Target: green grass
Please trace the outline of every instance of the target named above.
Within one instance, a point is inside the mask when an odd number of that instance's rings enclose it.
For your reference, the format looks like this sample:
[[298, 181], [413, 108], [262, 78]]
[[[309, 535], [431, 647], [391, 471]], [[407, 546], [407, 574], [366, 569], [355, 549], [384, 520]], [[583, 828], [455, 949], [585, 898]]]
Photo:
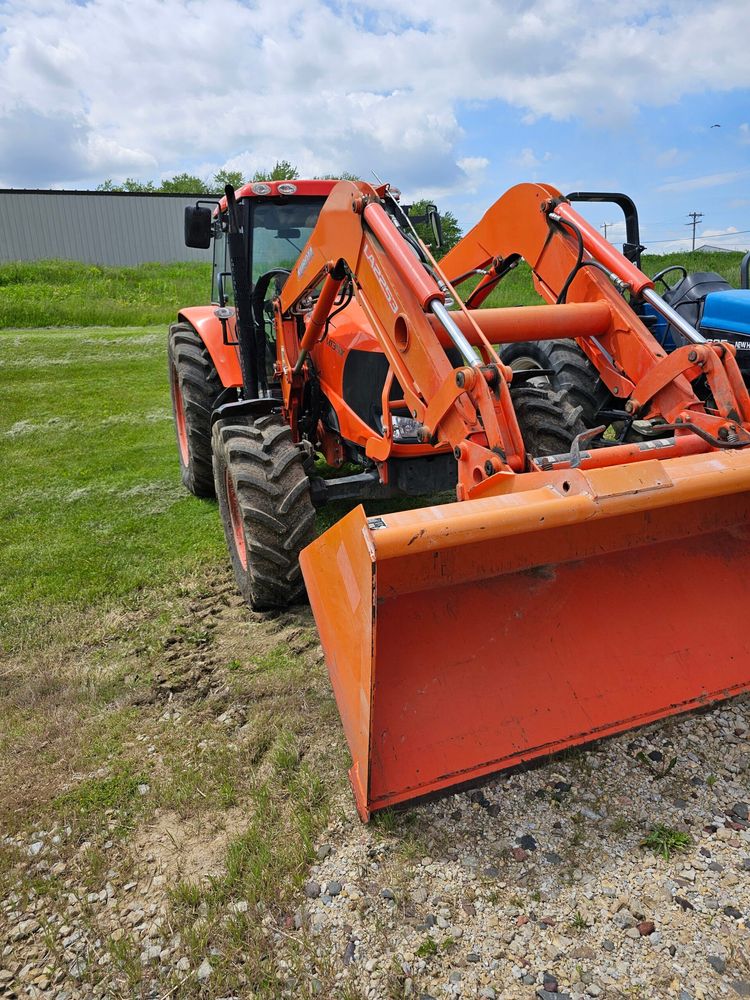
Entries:
[[641, 843], [641, 847], [647, 847], [667, 860], [671, 859], [672, 854], [686, 851], [692, 842], [690, 835], [684, 832], [677, 831], [661, 824], [656, 824], [649, 832]]
[[62, 260], [0, 264], [0, 328], [16, 327], [81, 326], [136, 326], [172, 322], [179, 307], [206, 303], [210, 295], [210, 263], [146, 263], [132, 267], [109, 267]]
[[[739, 287], [739, 266], [744, 254], [740, 252], [715, 253], [690, 252], [664, 255], [643, 255], [642, 264], [643, 271], [651, 276], [668, 267], [679, 264], [685, 266], [689, 272], [706, 271], [713, 271], [721, 275], [735, 287]], [[543, 300], [534, 290], [529, 266], [523, 261], [504, 278], [483, 303], [483, 308], [542, 304]], [[458, 288], [464, 300], [481, 280], [477, 277], [469, 279]], [[676, 272], [667, 276], [667, 281], [673, 284], [679, 276]], [[663, 292], [663, 287], [660, 282], [656, 291]]]
[[[210, 292], [210, 265], [206, 263], [143, 264], [133, 267], [108, 267], [61, 260], [0, 264], [0, 329], [12, 327], [92, 326], [138, 326], [172, 322], [179, 307], [207, 304]], [[738, 288], [741, 253], [695, 253], [643, 256], [643, 268], [650, 275], [672, 264], [682, 264], [692, 271], [716, 271]], [[489, 307], [538, 304], [542, 301], [533, 289], [528, 264], [522, 263], [507, 275], [484, 303]], [[480, 279], [472, 278], [460, 287], [461, 294], [466, 297]]]
[[56, 799], [54, 804], [60, 816], [76, 820], [89, 820], [93, 817], [100, 817], [108, 810], [129, 811], [139, 800], [138, 786], [147, 781], [144, 773], [135, 771], [129, 762], [118, 767], [112, 775], [104, 778], [93, 778], [85, 780], [70, 791], [64, 793]]
[[[643, 255], [643, 270], [651, 276], [668, 267], [676, 265], [682, 265], [690, 272], [713, 271], [725, 278], [733, 287], [738, 288], [740, 279], [739, 271], [740, 263], [745, 254], [741, 252], [684, 252], [661, 255]], [[679, 277], [679, 273], [675, 272], [666, 276], [666, 280], [672, 285]], [[662, 288], [660, 283], [656, 290]]]
[[6, 330], [0, 333], [0, 455], [7, 474], [0, 500], [0, 603], [4, 610], [0, 632], [0, 649], [43, 637], [47, 628], [70, 610], [110, 606], [206, 563], [225, 558], [225, 545], [215, 505], [190, 497], [180, 483], [166, 372], [164, 327], [141, 329], [74, 329], [51, 331]]
[[416, 955], [421, 958], [428, 958], [437, 954], [439, 949], [437, 944], [432, 937], [426, 937], [416, 950]]

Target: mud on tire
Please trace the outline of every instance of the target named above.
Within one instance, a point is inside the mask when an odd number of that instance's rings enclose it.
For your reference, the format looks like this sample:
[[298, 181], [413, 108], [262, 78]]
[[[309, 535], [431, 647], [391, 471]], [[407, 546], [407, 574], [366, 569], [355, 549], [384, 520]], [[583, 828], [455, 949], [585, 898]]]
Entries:
[[581, 407], [572, 405], [570, 393], [564, 389], [557, 391], [542, 387], [520, 386], [511, 390], [511, 396], [519, 426], [528, 454], [533, 457], [568, 453], [575, 438], [587, 429], [582, 419]]
[[170, 326], [168, 342], [168, 362], [171, 394], [182, 482], [194, 496], [206, 498], [214, 496], [210, 418], [212, 409], [223, 387], [208, 351], [195, 330], [185, 322]]
[[300, 599], [305, 592], [299, 563], [299, 552], [313, 540], [315, 512], [310, 498], [309, 481], [304, 468], [304, 455], [294, 443], [288, 425], [275, 414], [242, 423], [228, 418], [215, 423], [212, 434], [214, 481], [223, 525], [238, 586], [247, 603], [255, 610], [285, 607]]

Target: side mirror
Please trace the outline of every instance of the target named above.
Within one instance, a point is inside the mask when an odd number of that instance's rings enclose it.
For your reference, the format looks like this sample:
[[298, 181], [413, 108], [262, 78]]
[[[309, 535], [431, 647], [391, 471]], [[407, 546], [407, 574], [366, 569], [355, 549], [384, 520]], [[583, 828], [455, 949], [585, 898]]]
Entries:
[[432, 204], [427, 204], [426, 209], [427, 220], [433, 233], [436, 249], [441, 249], [443, 245], [442, 223], [436, 205]]
[[210, 208], [199, 206], [188, 206], [185, 208], [184, 235], [185, 245], [192, 248], [201, 249], [207, 249], [211, 246], [212, 228], [212, 214]]

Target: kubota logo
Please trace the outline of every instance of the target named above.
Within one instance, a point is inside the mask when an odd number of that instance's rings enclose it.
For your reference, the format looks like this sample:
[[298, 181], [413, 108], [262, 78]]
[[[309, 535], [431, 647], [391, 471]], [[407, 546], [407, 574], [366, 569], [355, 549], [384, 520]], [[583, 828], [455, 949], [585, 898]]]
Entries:
[[365, 241], [364, 248], [364, 254], [370, 265], [374, 274], [384, 293], [389, 306], [395, 315], [399, 310], [399, 306], [394, 294], [388, 285], [384, 276], [377, 262], [374, 254], [370, 246]]
[[300, 279], [311, 260], [313, 255], [313, 251], [312, 247], [309, 247], [302, 257], [297, 269], [297, 275]]

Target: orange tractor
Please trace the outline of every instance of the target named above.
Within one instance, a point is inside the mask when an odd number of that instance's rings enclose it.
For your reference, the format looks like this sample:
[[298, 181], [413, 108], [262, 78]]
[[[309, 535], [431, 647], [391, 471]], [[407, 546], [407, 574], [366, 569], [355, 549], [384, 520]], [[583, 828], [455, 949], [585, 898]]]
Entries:
[[[239, 589], [253, 608], [281, 607], [308, 592], [351, 753], [351, 779], [360, 815], [480, 778], [505, 767], [737, 694], [750, 688], [750, 633], [741, 626], [750, 590], [743, 581], [750, 554], [750, 400], [731, 346], [708, 342], [660, 298], [649, 278], [597, 234], [554, 187], [524, 183], [506, 192], [438, 266], [386, 185], [302, 180], [247, 185], [212, 208], [200, 204], [186, 213], [186, 242], [214, 249], [214, 305], [184, 309], [169, 334], [171, 383], [183, 480], [199, 496], [215, 489]], [[503, 344], [564, 340], [579, 376], [570, 384], [538, 385], [538, 371], [515, 372], [500, 359]], [[368, 517], [361, 504], [315, 540], [315, 509], [331, 501], [434, 495], [448, 488], [459, 501]], [[546, 305], [520, 308], [479, 308], [492, 289], [523, 258]], [[640, 317], [644, 302], [680, 331], [687, 345], [667, 355]], [[353, 464], [339, 477], [317, 475], [316, 455], [335, 468]], [[456, 289], [471, 279], [472, 290], [463, 301]], [[428, 217], [439, 237], [436, 212]]]

